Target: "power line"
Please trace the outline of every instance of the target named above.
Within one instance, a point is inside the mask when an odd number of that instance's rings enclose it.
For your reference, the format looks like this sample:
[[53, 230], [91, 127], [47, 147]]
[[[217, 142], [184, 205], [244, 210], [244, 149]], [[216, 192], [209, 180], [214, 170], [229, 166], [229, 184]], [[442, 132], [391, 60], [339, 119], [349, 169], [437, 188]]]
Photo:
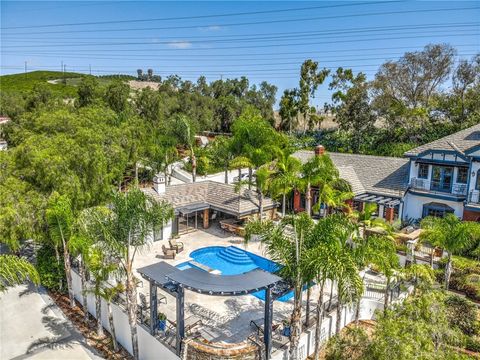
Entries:
[[[332, 42], [328, 41], [326, 42], [317, 42], [297, 43], [262, 45], [238, 46], [214, 48], [215, 49], [225, 50], [232, 49], [245, 49], [260, 48], [293, 46], [316, 45], [332, 44]], [[341, 43], [345, 43], [369, 41], [386, 40], [414, 39], [421, 38], [431, 38], [433, 35], [418, 35], [414, 36], [392, 37], [360, 39], [338, 40], [333, 41], [334, 44]], [[105, 43], [101, 44], [94, 44], [94, 46], [108, 46], [131, 45], [154, 45], [154, 43], [125, 42], [123, 43], [113, 43], [109, 44]], [[2, 48], [25, 48], [48, 47], [63, 47], [63, 45], [51, 45], [53, 46], [45, 45], [7, 45]], [[197, 48], [193, 49], [185, 48], [176, 48], [174, 49], [157, 49], [157, 51], [189, 51], [193, 50], [198, 51], [212, 51], [212, 48]], [[442, 38], [445, 37], [472, 36], [476, 36], [480, 34], [477, 32], [474, 33], [458, 34], [441, 34]], [[65, 46], [77, 47], [86, 46], [92, 46], [92, 44], [65, 44]], [[131, 51], [135, 51], [135, 49], [131, 49]]]
[[[477, 5], [473, 7], [452, 8], [432, 9], [404, 10], [383, 12], [358, 13], [343, 15], [335, 15], [311, 17], [306, 18], [286, 19], [259, 21], [255, 21], [236, 23], [220, 24], [198, 25], [187, 25], [177, 26], [157, 27], [139, 28], [117, 29], [106, 29], [84, 30], [69, 30], [41, 32], [35, 32], [35, 34], [78, 33], [86, 33], [93, 32], [97, 33], [102, 32], [114, 32], [135, 31], [158, 30], [187, 29], [217, 26], [228, 26], [228, 27], [264, 24], [285, 23], [304, 21], [322, 20], [329, 19], [351, 18], [369, 16], [393, 15], [415, 13], [425, 13], [449, 11], [459, 11], [480, 9]], [[27, 35], [32, 33], [28, 33], [11, 33], [10, 35], [16, 34], [17, 35]]]
[[132, 23], [149, 22], [162, 21], [185, 20], [210, 18], [221, 17], [243, 16], [248, 15], [253, 15], [299, 11], [331, 8], [348, 7], [355, 6], [396, 3], [401, 1], [390, 1], [386, 2], [379, 1], [375, 2], [369, 2], [349, 4], [343, 4], [295, 8], [270, 10], [246, 12], [242, 12], [222, 14], [198, 15], [192, 16], [157, 18], [142, 19], [120, 20], [89, 22], [72, 23], [50, 24], [43, 25], [23, 26], [6, 27], [0, 28], [1, 30], [14, 29], [21, 29], [44, 28], [54, 27], [75, 26], [95, 25], [116, 24]]

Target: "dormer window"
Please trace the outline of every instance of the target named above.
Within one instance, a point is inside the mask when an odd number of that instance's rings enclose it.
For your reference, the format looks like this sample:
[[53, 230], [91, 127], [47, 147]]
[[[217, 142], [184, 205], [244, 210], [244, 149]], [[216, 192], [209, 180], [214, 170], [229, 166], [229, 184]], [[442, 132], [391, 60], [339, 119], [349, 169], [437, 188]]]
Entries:
[[418, 178], [422, 179], [426, 179], [428, 178], [429, 166], [428, 164], [419, 164], [418, 173]]
[[468, 168], [464, 167], [459, 167], [461, 168], [458, 168], [457, 178], [456, 182], [462, 184], [467, 184], [468, 175], [469, 173]]

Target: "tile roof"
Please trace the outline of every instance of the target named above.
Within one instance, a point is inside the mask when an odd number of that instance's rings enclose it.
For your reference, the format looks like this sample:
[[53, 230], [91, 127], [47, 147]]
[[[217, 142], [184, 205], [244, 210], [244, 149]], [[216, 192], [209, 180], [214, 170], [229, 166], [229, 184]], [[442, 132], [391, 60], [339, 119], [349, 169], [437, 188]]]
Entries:
[[[348, 154], [327, 152], [338, 169], [341, 177], [350, 182], [355, 195], [363, 193], [368, 193], [391, 196], [401, 197], [407, 188], [409, 159], [355, 154]], [[302, 150], [293, 153], [303, 164], [314, 156], [314, 151]]]
[[[216, 209], [239, 216], [248, 214], [258, 212], [258, 195], [256, 191], [246, 189], [242, 189], [239, 193], [235, 192], [235, 186], [231, 184], [227, 184], [211, 181], [206, 181], [202, 182], [190, 183], [167, 186], [164, 194], [159, 194], [152, 188], [143, 189], [144, 192], [159, 200], [165, 200], [172, 204], [173, 207], [177, 209], [183, 206], [200, 203], [205, 203]], [[270, 209], [276, 205], [272, 199], [264, 197], [263, 204], [265, 210]]]
[[476, 146], [480, 145], [480, 124], [478, 124], [473, 126], [455, 133], [426, 144], [420, 146], [406, 152], [404, 156], [417, 156], [421, 153], [430, 150], [453, 150], [458, 152], [463, 153], [472, 148]]

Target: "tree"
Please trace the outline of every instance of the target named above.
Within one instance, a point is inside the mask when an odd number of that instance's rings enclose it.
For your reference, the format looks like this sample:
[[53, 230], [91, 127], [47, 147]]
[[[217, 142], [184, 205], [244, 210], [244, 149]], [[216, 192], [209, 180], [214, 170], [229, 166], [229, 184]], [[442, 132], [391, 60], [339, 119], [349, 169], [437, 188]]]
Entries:
[[86, 76], [82, 78], [77, 90], [78, 96], [78, 106], [81, 107], [87, 106], [92, 104], [97, 96], [98, 88], [98, 82], [95, 77], [91, 76]]
[[187, 147], [190, 153], [190, 160], [192, 167], [192, 182], [196, 182], [196, 176], [197, 160], [195, 154], [195, 134], [196, 130], [191, 120], [184, 115], [177, 115], [170, 124], [169, 133], [177, 139], [178, 143], [183, 145]]
[[130, 93], [130, 89], [129, 85], [124, 83], [120, 81], [115, 81], [107, 87], [104, 97], [105, 101], [111, 109], [117, 113], [121, 113], [128, 109], [129, 104], [128, 101]]
[[161, 100], [159, 94], [155, 91], [148, 87], [140, 91], [135, 99], [135, 103], [139, 116], [152, 124], [157, 126], [159, 125], [161, 105]]
[[229, 138], [224, 136], [217, 136], [215, 140], [212, 145], [212, 159], [214, 163], [220, 165], [224, 170], [224, 180], [225, 184], [228, 184], [228, 173], [230, 162], [233, 158], [231, 146], [231, 142]]
[[350, 133], [353, 139], [352, 144], [352, 150], [358, 153], [365, 137], [373, 128], [376, 118], [370, 105], [369, 96], [368, 92], [369, 88], [365, 74], [360, 72], [355, 76], [351, 69], [344, 69], [340, 67], [333, 76], [329, 86], [329, 90], [335, 90], [332, 96], [333, 105], [328, 107], [335, 115], [335, 120], [339, 125], [341, 129]]
[[0, 293], [5, 292], [8, 287], [19, 285], [27, 281], [31, 281], [34, 285], [40, 285], [40, 280], [39, 275], [34, 266], [25, 259], [14, 255], [0, 255]]
[[70, 254], [68, 243], [73, 235], [74, 217], [70, 199], [66, 196], [55, 193], [50, 198], [46, 213], [46, 217], [49, 229], [50, 237], [55, 247], [63, 249], [63, 256], [65, 271], [67, 282], [67, 286], [71, 308], [75, 307], [75, 301], [72, 280]]
[[274, 161], [274, 168], [273, 179], [271, 184], [272, 188], [272, 193], [275, 195], [280, 195], [282, 198], [282, 216], [285, 216], [286, 210], [286, 197], [288, 193], [290, 193], [298, 182], [301, 165], [300, 161], [289, 153], [288, 149], [284, 149], [281, 153], [280, 157]]
[[287, 130], [291, 134], [293, 128], [298, 126], [298, 115], [299, 111], [298, 94], [298, 89], [285, 89], [280, 101], [280, 107], [279, 114], [282, 120], [280, 126], [281, 130]]
[[453, 74], [452, 80], [453, 84], [453, 90], [455, 94], [459, 97], [461, 106], [460, 117], [460, 124], [466, 119], [465, 98], [468, 90], [474, 83], [480, 79], [480, 56], [478, 55], [470, 62], [467, 60], [463, 59], [459, 62]]
[[312, 113], [317, 111], [312, 112], [312, 109], [310, 105], [310, 99], [314, 97], [319, 85], [321, 85], [329, 74], [329, 70], [326, 69], [318, 70], [318, 62], [308, 59], [302, 64], [300, 72], [299, 95], [299, 102], [298, 107], [301, 114], [302, 112], [304, 119], [304, 130], [306, 130], [306, 126]]
[[456, 253], [458, 253], [480, 238], [480, 224], [474, 222], [462, 221], [452, 214], [447, 214], [444, 218], [428, 217], [422, 220], [421, 227], [423, 230], [420, 236], [420, 240], [426, 240], [432, 245], [440, 247], [448, 252], [448, 258], [445, 270], [445, 279], [444, 286], [447, 291], [449, 287], [450, 278], [452, 271], [452, 256]]
[[131, 332], [132, 346], [134, 358], [138, 360], [137, 317], [137, 293], [133, 265], [136, 253], [147, 245], [147, 238], [154, 228], [165, 225], [174, 216], [172, 207], [167, 202], [158, 202], [154, 199], [146, 195], [139, 188], [133, 188], [127, 192], [114, 194], [109, 208], [102, 208], [98, 210], [98, 214], [94, 217], [95, 221], [91, 229], [101, 228], [99, 243], [102, 249], [113, 257], [118, 263], [119, 269], [126, 275], [125, 286], [127, 298], [127, 312]]

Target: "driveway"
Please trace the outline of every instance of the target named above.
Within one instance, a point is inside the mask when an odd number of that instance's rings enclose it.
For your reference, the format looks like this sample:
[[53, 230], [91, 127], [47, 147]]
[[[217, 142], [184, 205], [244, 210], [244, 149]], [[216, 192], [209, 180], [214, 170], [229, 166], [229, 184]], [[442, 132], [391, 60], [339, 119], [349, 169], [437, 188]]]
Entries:
[[82, 336], [63, 315], [59, 308], [54, 304], [43, 288], [36, 288], [32, 286], [24, 285], [9, 289], [6, 293], [0, 294], [0, 360], [17, 359], [80, 360], [101, 359], [101, 357], [94, 355]]

